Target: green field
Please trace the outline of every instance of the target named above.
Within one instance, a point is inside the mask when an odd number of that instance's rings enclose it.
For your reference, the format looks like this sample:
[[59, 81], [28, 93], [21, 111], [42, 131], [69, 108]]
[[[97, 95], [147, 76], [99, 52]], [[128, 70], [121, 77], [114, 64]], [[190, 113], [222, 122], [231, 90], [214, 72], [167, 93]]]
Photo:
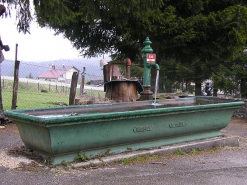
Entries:
[[[34, 108], [53, 107], [61, 106], [70, 104], [69, 103], [69, 94], [70, 89], [65, 87], [50, 85], [39, 84], [19, 82], [18, 88], [17, 107], [16, 109], [30, 109]], [[13, 95], [12, 86], [13, 81], [7, 80], [5, 80], [2, 84], [3, 111], [4, 110], [10, 110], [12, 106], [12, 97]], [[85, 90], [86, 94], [83, 95], [83, 97], [89, 97], [104, 98], [105, 96], [105, 92], [97, 90], [93, 90], [89, 89], [90, 90]], [[79, 95], [80, 91], [78, 88], [76, 94]], [[48, 91], [45, 93], [40, 91], [42, 90], [40, 89]]]
[[[69, 101], [69, 97], [65, 95], [52, 92], [44, 93], [39, 91], [23, 90], [18, 90], [17, 105], [17, 109], [30, 109], [34, 108], [51, 107], [62, 106], [60, 105], [67, 104], [68, 106]], [[6, 110], [10, 110], [12, 105], [12, 101], [13, 91], [10, 89], [2, 89], [3, 105], [3, 109]]]

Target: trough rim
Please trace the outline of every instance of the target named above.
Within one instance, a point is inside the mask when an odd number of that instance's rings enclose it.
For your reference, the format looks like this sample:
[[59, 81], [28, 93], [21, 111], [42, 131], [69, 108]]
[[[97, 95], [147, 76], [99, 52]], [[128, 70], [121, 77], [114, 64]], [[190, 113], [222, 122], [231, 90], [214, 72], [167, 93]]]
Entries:
[[[15, 121], [20, 122], [20, 120], [24, 121], [29, 124], [40, 125], [38, 126], [47, 127], [59, 126], [72, 125], [83, 124], [96, 122], [100, 122], [120, 120], [132, 118], [133, 119], [141, 118], [146, 117], [153, 117], [176, 114], [180, 114], [191, 113], [196, 111], [198, 112], [207, 111], [208, 109], [212, 110], [233, 109], [239, 108], [244, 105], [244, 101], [238, 101], [226, 100], [231, 102], [214, 104], [186, 106], [178, 107], [172, 107], [153, 109], [138, 110], [119, 112], [97, 113], [89, 114], [64, 117], [44, 118], [37, 117], [32, 115], [25, 114], [25, 112], [38, 111], [47, 110], [49, 111], [54, 110], [63, 110], [76, 108], [77, 109], [88, 107], [91, 107], [108, 105], [110, 104], [94, 104], [85, 106], [85, 105], [61, 107], [43, 108], [38, 109], [34, 109], [12, 110], [4, 111], [4, 115], [11, 118]], [[121, 103], [114, 103], [110, 105], [121, 105]], [[126, 103], [122, 103], [123, 105]]]

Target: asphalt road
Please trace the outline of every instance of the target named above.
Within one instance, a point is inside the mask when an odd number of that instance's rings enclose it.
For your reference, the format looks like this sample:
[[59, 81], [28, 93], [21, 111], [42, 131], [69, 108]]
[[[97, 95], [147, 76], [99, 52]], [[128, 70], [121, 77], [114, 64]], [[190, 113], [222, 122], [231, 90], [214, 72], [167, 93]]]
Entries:
[[[86, 185], [144, 185], [176, 185], [180, 184], [187, 185], [245, 185], [247, 184], [247, 120], [232, 120], [228, 127], [222, 130], [223, 133], [227, 135], [238, 135], [240, 139], [240, 147], [227, 147], [202, 151], [184, 155], [169, 155], [165, 157], [154, 159], [143, 164], [121, 165], [123, 164], [109, 165], [102, 167], [83, 169], [73, 169], [69, 167], [58, 166], [53, 168], [42, 167], [24, 168], [8, 168], [0, 165], [0, 184], [14, 185], [26, 184], [24, 185], [49, 184], [77, 185], [81, 184]], [[6, 128], [0, 130], [0, 152], [14, 147], [22, 145], [22, 143], [17, 130], [14, 124], [6, 125]]]

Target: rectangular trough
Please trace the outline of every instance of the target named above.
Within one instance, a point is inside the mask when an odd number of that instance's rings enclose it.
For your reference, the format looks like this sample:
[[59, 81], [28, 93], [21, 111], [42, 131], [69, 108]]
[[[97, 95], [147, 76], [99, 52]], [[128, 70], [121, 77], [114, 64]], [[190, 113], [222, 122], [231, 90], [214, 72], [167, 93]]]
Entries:
[[146, 101], [130, 103], [98, 104], [39, 109], [17, 110], [4, 111], [5, 116], [14, 121], [18, 127], [21, 138], [26, 146], [38, 151], [44, 156], [49, 156], [52, 160], [54, 165], [63, 161], [73, 161], [80, 151], [87, 156], [94, 156], [108, 152], [111, 153], [118, 153], [126, 151], [157, 147], [182, 142], [219, 136], [221, 135], [220, 130], [228, 125], [234, 111], [242, 106], [245, 102], [219, 99], [215, 98], [196, 97], [192, 98], [186, 98], [158, 101], [163, 106], [152, 106], [150, 101]]

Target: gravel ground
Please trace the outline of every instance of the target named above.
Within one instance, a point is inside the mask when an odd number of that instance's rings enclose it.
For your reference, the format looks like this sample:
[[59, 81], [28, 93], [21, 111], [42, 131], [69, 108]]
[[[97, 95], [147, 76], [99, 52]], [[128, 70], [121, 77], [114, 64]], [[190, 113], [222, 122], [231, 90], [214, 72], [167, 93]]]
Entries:
[[32, 161], [31, 160], [25, 157], [21, 156], [16, 157], [8, 155], [8, 150], [12, 148], [23, 146], [24, 144], [21, 139], [17, 128], [15, 124], [9, 123], [11, 124], [6, 125], [5, 128], [0, 128], [0, 141], [1, 139], [0, 146], [0, 166], [13, 169], [14, 168], [18, 167], [20, 162], [24, 162], [28, 163]]

